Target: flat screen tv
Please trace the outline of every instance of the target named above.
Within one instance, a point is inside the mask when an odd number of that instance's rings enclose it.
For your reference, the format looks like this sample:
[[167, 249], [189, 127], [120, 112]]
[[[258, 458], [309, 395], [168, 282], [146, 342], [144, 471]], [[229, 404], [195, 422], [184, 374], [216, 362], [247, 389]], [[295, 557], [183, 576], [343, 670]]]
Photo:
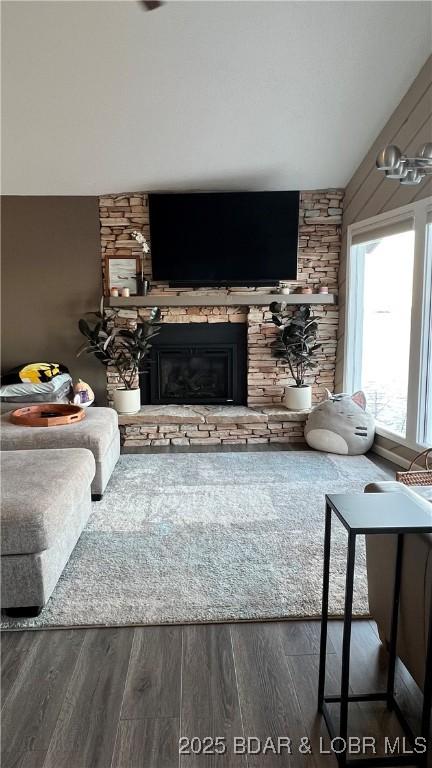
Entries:
[[150, 230], [153, 280], [186, 285], [274, 285], [280, 280], [297, 279], [297, 263], [299, 196], [297, 191], [271, 192], [172, 193], [168, 194], [153, 193], [149, 195]]

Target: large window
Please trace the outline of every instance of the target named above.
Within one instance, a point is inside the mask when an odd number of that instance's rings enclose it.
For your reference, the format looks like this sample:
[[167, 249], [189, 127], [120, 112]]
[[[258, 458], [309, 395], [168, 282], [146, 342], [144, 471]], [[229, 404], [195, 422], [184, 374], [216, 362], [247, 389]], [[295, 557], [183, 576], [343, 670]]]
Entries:
[[376, 416], [378, 431], [414, 447], [432, 443], [432, 342], [431, 338], [432, 244], [432, 200], [428, 199], [391, 213], [351, 226], [348, 233], [349, 244], [345, 372], [345, 391], [364, 390], [367, 396], [368, 408]]
[[432, 445], [432, 220], [432, 209], [428, 214], [428, 218], [426, 238], [426, 259], [429, 270], [426, 278], [425, 287], [425, 294], [426, 300], [424, 326], [425, 327], [424, 354], [426, 372], [424, 378], [424, 399], [425, 403], [424, 414], [424, 441], [426, 445]]
[[367, 396], [368, 408], [375, 416], [378, 422], [390, 430], [405, 437], [407, 416], [413, 273], [414, 257], [414, 230], [376, 237], [371, 240], [354, 246], [352, 256], [356, 263], [356, 282], [354, 289], [357, 295], [358, 309], [358, 335], [355, 388], [362, 388]]

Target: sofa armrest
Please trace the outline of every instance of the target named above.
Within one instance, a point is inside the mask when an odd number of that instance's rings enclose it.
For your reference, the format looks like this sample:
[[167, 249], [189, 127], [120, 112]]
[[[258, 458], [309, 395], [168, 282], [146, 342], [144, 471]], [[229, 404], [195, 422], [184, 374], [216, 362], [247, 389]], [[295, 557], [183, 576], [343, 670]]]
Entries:
[[[405, 536], [398, 641], [398, 654], [420, 687], [424, 685], [424, 672], [431, 592], [432, 588], [432, 534], [411, 534]], [[371, 615], [375, 619], [382, 642], [388, 642], [390, 634], [397, 538], [395, 534], [366, 536], [366, 550], [369, 602]], [[369, 484], [364, 491], [369, 493], [386, 492], [399, 492], [415, 498], [416, 502], [431, 513], [431, 504], [416, 494], [412, 489], [395, 482], [384, 482]]]

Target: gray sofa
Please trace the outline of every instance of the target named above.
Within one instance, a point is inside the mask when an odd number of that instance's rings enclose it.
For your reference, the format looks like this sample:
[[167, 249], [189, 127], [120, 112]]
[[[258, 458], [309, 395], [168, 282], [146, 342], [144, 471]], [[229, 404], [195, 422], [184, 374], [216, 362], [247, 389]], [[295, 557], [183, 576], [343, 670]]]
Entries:
[[120, 455], [120, 434], [118, 426], [118, 415], [113, 409], [102, 407], [91, 407], [86, 410], [86, 417], [80, 422], [71, 425], [51, 427], [31, 427], [15, 425], [10, 420], [10, 413], [6, 413], [1, 416], [0, 429], [0, 447], [2, 451], [45, 449], [86, 448], [92, 452], [96, 463], [96, 470], [92, 486], [92, 492], [93, 500], [99, 500], [102, 496]]
[[25, 450], [3, 451], [0, 456], [2, 477], [1, 490], [1, 581], [2, 609], [10, 616], [24, 615], [28, 616], [37, 615], [50, 597], [91, 512], [91, 486], [95, 473], [95, 461], [92, 452], [84, 448], [70, 449]]
[[[432, 534], [414, 534], [405, 536], [398, 639], [398, 654], [419, 686], [423, 689], [424, 681], [426, 652], [432, 585]], [[371, 614], [376, 621], [382, 642], [388, 644], [390, 633], [396, 550], [396, 536], [392, 535], [366, 536], [366, 548], [369, 602]], [[364, 491], [373, 493], [382, 492], [398, 492], [411, 496], [432, 515], [432, 487], [409, 488], [397, 482], [383, 482], [368, 485]]]

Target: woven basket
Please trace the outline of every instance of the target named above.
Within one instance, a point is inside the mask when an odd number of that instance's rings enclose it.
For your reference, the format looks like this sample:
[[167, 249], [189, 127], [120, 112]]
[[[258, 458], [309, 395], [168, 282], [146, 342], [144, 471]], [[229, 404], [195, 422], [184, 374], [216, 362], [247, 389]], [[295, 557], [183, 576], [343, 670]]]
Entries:
[[[400, 471], [396, 472], [396, 480], [401, 483], [408, 486], [432, 486], [432, 468], [431, 464], [432, 448], [430, 448], [425, 450], [416, 456], [411, 463], [407, 471]], [[425, 470], [413, 470], [412, 468], [414, 464], [420, 464], [423, 462], [425, 466]]]

